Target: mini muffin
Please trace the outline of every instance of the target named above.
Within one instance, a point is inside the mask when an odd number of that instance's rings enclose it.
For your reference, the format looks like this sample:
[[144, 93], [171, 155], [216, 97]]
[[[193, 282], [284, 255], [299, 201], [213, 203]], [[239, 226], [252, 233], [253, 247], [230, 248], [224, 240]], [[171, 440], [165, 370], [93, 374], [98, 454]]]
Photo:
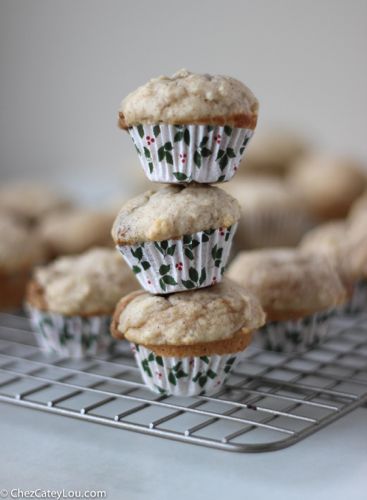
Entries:
[[259, 339], [264, 347], [275, 350], [296, 350], [315, 345], [328, 331], [328, 324], [326, 320], [332, 310], [346, 300], [346, 293], [338, 274], [327, 258], [321, 255], [305, 255], [295, 249], [278, 249], [241, 252], [235, 259], [229, 269], [228, 276], [251, 291], [258, 297], [267, 317], [268, 322], [262, 330]]
[[32, 267], [43, 262], [46, 258], [46, 251], [45, 246], [36, 231], [6, 213], [0, 213], [0, 310], [11, 310], [21, 307], [25, 292], [26, 286], [30, 276]]
[[0, 210], [6, 211], [28, 223], [32, 224], [37, 223], [46, 215], [52, 213], [69, 209], [72, 205], [71, 201], [60, 194], [54, 191], [49, 187], [43, 184], [27, 183], [17, 183], [4, 184], [0, 190]]
[[177, 294], [154, 296], [144, 292], [133, 293], [121, 299], [115, 310], [111, 327], [112, 335], [118, 339], [126, 339], [130, 342], [144, 381], [148, 387], [154, 391], [182, 396], [190, 396], [218, 391], [233, 367], [239, 352], [245, 349], [251, 341], [251, 332], [264, 324], [265, 315], [257, 299], [249, 292], [226, 278], [222, 283], [209, 288]]
[[273, 129], [263, 132], [259, 131], [251, 142], [246, 152], [246, 156], [241, 165], [239, 170], [239, 174], [248, 175], [266, 175], [282, 177], [286, 175], [291, 169], [294, 163], [307, 153], [309, 146], [304, 140], [293, 132], [279, 129]]
[[101, 248], [94, 248], [80, 255], [61, 257], [50, 264], [36, 269], [28, 287], [26, 300], [31, 322], [41, 347], [48, 351], [54, 351], [66, 356], [78, 358], [88, 355], [93, 355], [98, 351], [110, 345], [109, 326], [114, 309], [121, 296], [139, 288], [138, 283], [128, 267], [113, 249]]
[[40, 233], [47, 245], [52, 256], [66, 255], [80, 253], [89, 249], [95, 246], [112, 246], [113, 243], [110, 236], [110, 230], [114, 217], [110, 211], [99, 211], [83, 209], [80, 208], [61, 213], [50, 214], [49, 216], [45, 217], [40, 227]]
[[352, 160], [320, 154], [316, 155], [308, 156], [300, 160], [289, 175], [288, 180], [290, 188], [294, 190], [295, 194], [304, 204], [308, 211], [320, 220], [336, 219], [345, 217], [353, 203], [360, 195], [364, 190], [366, 186], [366, 175], [359, 166]]
[[[328, 222], [317, 227], [305, 235], [300, 244], [300, 251], [306, 254], [325, 255], [337, 270], [348, 295], [348, 302], [338, 310], [342, 313], [354, 313], [359, 312], [362, 307], [359, 286], [358, 282], [362, 281], [365, 270], [367, 275], [367, 222], [365, 218], [363, 227], [357, 227], [357, 224], [349, 224], [345, 221]], [[367, 306], [367, 294], [364, 299]]]
[[143, 288], [152, 293], [169, 293], [208, 286], [220, 281], [229, 255], [232, 241], [240, 214], [240, 208], [237, 201], [221, 189], [209, 186], [191, 184], [186, 187], [170, 185], [157, 191], [149, 191], [131, 200], [122, 207], [113, 225], [112, 236], [118, 249], [136, 274]]
[[306, 232], [312, 227], [313, 223], [312, 219], [284, 183], [273, 177], [251, 177], [227, 184], [224, 189], [238, 200], [241, 206], [241, 215], [238, 228], [235, 237], [235, 247], [239, 249], [251, 249], [282, 246], [295, 246]]
[[128, 130], [137, 150], [144, 170], [149, 179], [154, 182], [177, 183], [187, 183], [191, 182], [210, 183], [227, 181], [233, 176], [256, 126], [258, 113], [258, 101], [248, 87], [234, 78], [220, 75], [196, 74], [182, 69], [171, 77], [162, 76], [151, 80], [130, 94], [122, 101], [119, 113], [119, 127]]

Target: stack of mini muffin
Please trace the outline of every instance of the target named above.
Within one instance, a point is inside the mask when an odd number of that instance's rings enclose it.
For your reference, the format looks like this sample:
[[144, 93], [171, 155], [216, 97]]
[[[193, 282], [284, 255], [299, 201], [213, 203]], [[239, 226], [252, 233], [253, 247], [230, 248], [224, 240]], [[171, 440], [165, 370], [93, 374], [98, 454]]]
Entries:
[[208, 184], [229, 181], [235, 173], [257, 122], [258, 102], [250, 90], [240, 82], [230, 77], [194, 74], [183, 69], [172, 77], [155, 78], [129, 95], [122, 103], [119, 118], [119, 126], [129, 132], [147, 176], [151, 181], [169, 184], [156, 191], [149, 191], [131, 200], [122, 207], [113, 225], [112, 235], [118, 249], [134, 272], [144, 290], [123, 297], [116, 308], [112, 324], [113, 337], [130, 341], [145, 383], [155, 391], [179, 395], [190, 395], [212, 392], [219, 388], [234, 365], [237, 355], [251, 342], [251, 332], [264, 324], [265, 316], [258, 300], [249, 292], [223, 276], [240, 213], [238, 201], [224, 191]]

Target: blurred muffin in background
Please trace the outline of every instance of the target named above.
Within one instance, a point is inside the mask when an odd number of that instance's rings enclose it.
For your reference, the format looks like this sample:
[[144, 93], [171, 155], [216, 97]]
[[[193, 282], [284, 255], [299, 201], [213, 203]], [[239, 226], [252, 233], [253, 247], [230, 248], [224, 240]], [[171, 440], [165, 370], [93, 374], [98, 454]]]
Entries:
[[14, 182], [2, 185], [0, 192], [0, 210], [8, 212], [30, 224], [37, 223], [46, 215], [71, 208], [72, 204], [70, 200], [53, 190], [45, 184], [29, 182]]
[[282, 176], [286, 175], [291, 168], [294, 162], [304, 155], [308, 151], [309, 146], [303, 139], [293, 132], [284, 130], [273, 129], [266, 132], [257, 132], [249, 144], [245, 158], [241, 163], [239, 169], [239, 174]]
[[353, 204], [348, 215], [348, 218], [350, 221], [361, 216], [362, 216], [363, 213], [366, 218], [366, 227], [367, 225], [367, 189]]
[[52, 257], [63, 255], [74, 254], [83, 252], [94, 246], [112, 246], [113, 244], [110, 234], [111, 227], [115, 216], [111, 211], [98, 211], [79, 208], [60, 213], [51, 214], [44, 218], [40, 226], [40, 233], [47, 246]]
[[6, 213], [0, 213], [0, 310], [9, 310], [19, 308], [22, 303], [27, 282], [34, 265], [44, 262], [46, 255], [46, 251], [44, 243], [35, 230], [29, 227], [15, 218]]
[[342, 218], [347, 215], [354, 201], [361, 195], [365, 188], [367, 178], [361, 167], [354, 160], [345, 158], [329, 156], [324, 154], [316, 154], [305, 157], [299, 160], [290, 173], [287, 180], [290, 188], [294, 191], [294, 193], [304, 205], [307, 210], [319, 220], [325, 220]]
[[269, 177], [255, 177], [240, 179], [235, 182], [224, 185], [225, 190], [239, 201], [241, 208], [241, 215], [238, 228], [235, 237], [235, 247], [239, 250], [283, 246], [296, 246], [306, 232], [312, 227], [312, 220], [299, 203], [297, 199], [281, 180]]

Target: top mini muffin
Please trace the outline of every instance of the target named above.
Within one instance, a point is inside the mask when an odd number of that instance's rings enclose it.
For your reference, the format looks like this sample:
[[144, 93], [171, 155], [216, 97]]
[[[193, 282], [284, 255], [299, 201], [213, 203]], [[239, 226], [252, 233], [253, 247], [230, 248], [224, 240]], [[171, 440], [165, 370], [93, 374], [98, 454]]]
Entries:
[[258, 101], [249, 88], [239, 81], [228, 76], [191, 73], [183, 68], [171, 77], [162, 76], [154, 78], [128, 95], [122, 102], [119, 111], [119, 126], [123, 129], [140, 124], [154, 124], [158, 123], [177, 124], [228, 125], [233, 127], [254, 129], [257, 123], [258, 109]]

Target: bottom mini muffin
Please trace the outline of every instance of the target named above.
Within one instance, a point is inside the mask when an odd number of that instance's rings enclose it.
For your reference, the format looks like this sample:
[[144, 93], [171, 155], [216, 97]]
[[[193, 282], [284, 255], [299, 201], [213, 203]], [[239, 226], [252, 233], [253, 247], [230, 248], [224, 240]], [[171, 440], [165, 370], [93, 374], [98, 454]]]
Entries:
[[61, 314], [40, 310], [27, 305], [27, 311], [39, 346], [47, 352], [55, 352], [61, 355], [73, 358], [82, 358], [88, 356], [92, 356], [109, 348], [112, 346], [112, 340], [109, 332], [109, 328], [111, 317], [106, 315], [102, 316], [66, 316]]
[[34, 331], [41, 347], [48, 351], [56, 352], [61, 355], [77, 358], [93, 355], [112, 346], [114, 342], [110, 334], [109, 327], [114, 308], [122, 294], [138, 289], [138, 284], [133, 274], [114, 249], [96, 248], [79, 255], [59, 258], [47, 266], [36, 268], [32, 279], [29, 283], [27, 290], [26, 305]]
[[[240, 352], [250, 344], [252, 337], [251, 333], [243, 331], [226, 341], [212, 342], [193, 349], [188, 346], [177, 346], [177, 350], [173, 348], [171, 352], [179, 352], [180, 356], [169, 356], [162, 354], [168, 350], [160, 349], [160, 346], [152, 346], [148, 347], [137, 344], [131, 344], [131, 348], [134, 354], [137, 363], [141, 370], [142, 377], [146, 385], [152, 390], [156, 392], [180, 396], [191, 396], [201, 394], [210, 394], [218, 390], [223, 384], [234, 367]], [[221, 351], [221, 344], [223, 349], [230, 351], [229, 353], [213, 354], [203, 354]]]
[[145, 384], [154, 391], [179, 396], [191, 396], [201, 394], [209, 394], [219, 390], [235, 364], [238, 354], [246, 348], [251, 341], [253, 331], [264, 324], [265, 316], [258, 301], [253, 295], [231, 281], [226, 279], [221, 283], [207, 288], [161, 296], [153, 296], [146, 292], [135, 292], [123, 298], [116, 307], [111, 327], [111, 334], [118, 339], [127, 339], [130, 343]]

